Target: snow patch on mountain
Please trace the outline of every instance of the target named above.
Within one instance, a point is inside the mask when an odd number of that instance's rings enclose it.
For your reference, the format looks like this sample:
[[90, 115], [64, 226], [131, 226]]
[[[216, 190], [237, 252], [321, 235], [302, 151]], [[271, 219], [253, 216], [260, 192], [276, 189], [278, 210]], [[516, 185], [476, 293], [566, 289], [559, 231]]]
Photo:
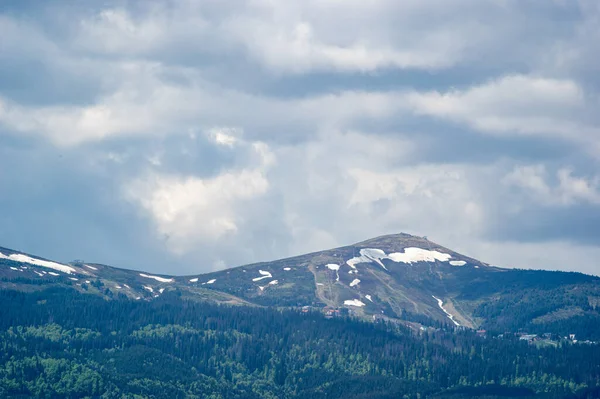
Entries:
[[193, 278], [189, 280], [189, 281], [193, 283], [198, 282], [199, 279], [197, 278]]
[[359, 279], [355, 279], [348, 285], [351, 287], [353, 287], [359, 284], [362, 281]]
[[[356, 271], [356, 265], [362, 263], [376, 263], [386, 270], [388, 270], [381, 260], [387, 259], [397, 263], [406, 263], [408, 264], [420, 262], [430, 262], [439, 261], [446, 262], [451, 259], [451, 255], [434, 250], [430, 250], [414, 247], [404, 248], [404, 252], [397, 252], [386, 254], [384, 250], [373, 248], [364, 248], [360, 250], [360, 256], [349, 259], [346, 263], [348, 265]], [[461, 266], [457, 264], [456, 266]]]
[[212, 279], [210, 280], [209, 280], [205, 283], [208, 284], [214, 284], [216, 281], [216, 279]]
[[377, 263], [383, 268], [387, 271], [387, 269], [382, 262], [381, 259], [385, 259], [388, 258], [383, 250], [379, 249], [367, 248], [360, 250], [360, 254], [368, 259]]
[[432, 295], [432, 296], [438, 303], [438, 305], [440, 308], [447, 316], [456, 326], [460, 326], [460, 325], [455, 319], [454, 321], [454, 316], [446, 310], [443, 306], [444, 302], [440, 299], [435, 296]]
[[165, 278], [157, 276], [149, 275], [142, 273], [138, 274], [142, 277], [156, 280], [157, 281], [167, 283], [173, 282], [175, 280], [172, 278]]
[[466, 265], [466, 262], [464, 261], [450, 261], [449, 264], [453, 266], [457, 266], [458, 267]]
[[358, 256], [360, 257], [355, 257], [348, 260], [346, 262], [347, 265], [354, 269], [356, 269], [356, 265], [362, 263], [371, 263], [372, 260], [369, 258], [365, 256]]
[[366, 305], [361, 301], [357, 299], [353, 299], [355, 300], [345, 300], [343, 304], [349, 306], [362, 307]]
[[261, 280], [263, 279], [272, 278], [272, 274], [271, 273], [267, 271], [259, 270], [259, 274], [260, 274], [263, 276], [252, 279], [252, 281], [256, 282]]
[[0, 252], [0, 259], [5, 259], [21, 263], [25, 263], [37, 266], [44, 267], [56, 270], [65, 273], [70, 274], [76, 272], [76, 269], [72, 268], [72, 267], [54, 262], [33, 258], [29, 256], [22, 254], [12, 254], [7, 256]]
[[366, 299], [367, 299], [372, 302], [373, 302], [371, 295], [367, 295], [369, 294], [365, 295]]
[[95, 267], [90, 265], [85, 264], [84, 266], [87, 268], [88, 268], [95, 271], [99, 270]]
[[413, 247], [405, 248], [403, 253], [398, 252], [396, 253], [390, 253], [388, 256], [389, 259], [395, 262], [411, 263], [422, 262], [429, 262], [440, 261], [445, 262], [450, 260], [451, 255], [436, 251], [427, 250], [420, 248]]

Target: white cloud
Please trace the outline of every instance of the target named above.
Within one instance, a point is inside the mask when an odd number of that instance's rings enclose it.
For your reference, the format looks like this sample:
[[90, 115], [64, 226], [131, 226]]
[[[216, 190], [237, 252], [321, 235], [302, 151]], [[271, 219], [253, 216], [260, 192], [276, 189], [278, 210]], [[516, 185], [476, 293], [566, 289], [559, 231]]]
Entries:
[[238, 130], [230, 128], [214, 128], [209, 130], [208, 134], [210, 138], [216, 143], [223, 146], [232, 147], [237, 143], [238, 139], [235, 135], [239, 135]]
[[596, 204], [600, 204], [600, 178], [597, 177], [590, 179], [579, 177], [573, 175], [573, 170], [569, 168], [561, 168], [556, 171], [555, 184], [550, 181], [549, 173], [544, 165], [539, 164], [535, 165], [517, 166], [508, 174], [502, 180], [505, 185], [518, 187], [524, 189], [538, 201], [548, 205], [569, 206], [579, 202]]
[[143, 53], [164, 44], [165, 35], [169, 28], [162, 12], [153, 12], [151, 18], [145, 18], [135, 21], [127, 10], [122, 8], [115, 8], [102, 10], [91, 18], [80, 20], [79, 33], [74, 39], [75, 45], [85, 49], [93, 49], [98, 52], [111, 54], [116, 53]]
[[[540, 16], [539, 10], [515, 1], [495, 1], [457, 0], [451, 3], [439, 0], [401, 1], [380, 0], [367, 3], [359, 1], [284, 1], [256, 0], [242, 4], [189, 1], [179, 2], [160, 1], [140, 4], [135, 9], [111, 8], [99, 11], [96, 16], [83, 18], [76, 36], [75, 48], [103, 54], [160, 58], [160, 53], [214, 56], [236, 53], [275, 73], [304, 73], [316, 71], [370, 72], [388, 68], [438, 70], [472, 62], [487, 63], [499, 53], [503, 53], [503, 61], [520, 60], [533, 53], [543, 55], [565, 34], [560, 29], [547, 30], [542, 37], [534, 34], [547, 27], [554, 27], [551, 21]], [[565, 7], [553, 3], [541, 8], [547, 13], [562, 12]]]
[[464, 90], [455, 90], [444, 93], [435, 91], [427, 93], [412, 93], [410, 100], [415, 112], [466, 124], [479, 131], [499, 135], [523, 135], [558, 136], [566, 139], [587, 140], [592, 135], [597, 139], [600, 132], [596, 127], [586, 125], [578, 121], [578, 116], [583, 115], [587, 106], [584, 92], [577, 83], [571, 80], [563, 80], [517, 75], [510, 75]]
[[[385, 172], [377, 172], [361, 169], [352, 169], [348, 172], [356, 182], [355, 188], [349, 198], [349, 205], [354, 215], [362, 211], [371, 223], [378, 222], [381, 228], [397, 225], [413, 231], [430, 232], [437, 231], [443, 234], [475, 234], [483, 228], [485, 222], [483, 204], [478, 203], [479, 199], [475, 188], [466, 168], [461, 165], [445, 165], [435, 164], [403, 167]], [[382, 208], [376, 205], [383, 200], [386, 206]]]
[[[134, 17], [129, 10], [123, 8], [105, 9], [94, 16], [83, 20], [75, 42], [77, 48], [108, 54], [134, 54], [150, 56], [182, 44], [194, 53], [209, 54], [236, 51], [243, 52], [267, 68], [278, 71], [295, 73], [316, 70], [371, 71], [387, 67], [436, 69], [448, 67], [459, 61], [466, 48], [466, 41], [470, 37], [473, 42], [473, 31], [485, 30], [485, 25], [459, 23], [447, 18], [457, 6], [470, 13], [479, 11], [475, 2], [462, 0], [450, 7], [446, 3], [435, 0], [427, 3], [413, 1], [403, 2], [377, 1], [366, 6], [360, 2], [302, 2], [298, 1], [274, 2], [261, 0], [235, 7], [226, 3], [216, 5], [197, 2], [182, 2], [178, 3], [156, 2], [141, 8], [142, 12]], [[353, 24], [335, 24], [335, 21], [345, 21]], [[433, 14], [428, 12], [433, 6], [438, 11]]]
[[129, 183], [123, 187], [125, 197], [135, 204], [140, 206], [153, 222], [159, 236], [167, 237], [167, 245], [170, 250], [178, 254], [193, 252], [199, 246], [225, 239], [229, 239], [237, 233], [239, 223], [244, 217], [243, 209], [247, 202], [261, 197], [269, 190], [270, 184], [266, 173], [268, 168], [274, 161], [267, 147], [261, 143], [253, 143], [249, 146], [257, 152], [262, 161], [259, 165], [252, 165], [245, 169], [228, 171], [210, 178], [204, 178], [149, 172], [146, 176]]
[[[247, 131], [265, 131], [260, 139], [275, 139], [286, 134], [285, 130], [290, 128], [303, 129], [305, 138], [321, 130], [334, 129], [361, 119], [382, 119], [395, 115], [402, 105], [402, 94], [396, 93], [347, 91], [307, 98], [291, 99], [272, 98], [223, 89], [207, 81], [197, 71], [167, 67], [146, 63], [113, 64], [113, 70], [120, 79], [117, 90], [98, 98], [94, 104], [73, 105], [23, 106], [0, 96], [0, 124], [16, 133], [44, 137], [61, 146], [71, 146], [118, 137], [137, 136], [158, 136], [170, 134], [182, 134], [199, 129], [211, 129], [208, 137], [220, 144], [230, 146], [236, 142], [236, 129], [219, 130], [213, 126], [240, 126]], [[163, 78], [170, 74], [188, 80], [192, 84], [182, 85]]]

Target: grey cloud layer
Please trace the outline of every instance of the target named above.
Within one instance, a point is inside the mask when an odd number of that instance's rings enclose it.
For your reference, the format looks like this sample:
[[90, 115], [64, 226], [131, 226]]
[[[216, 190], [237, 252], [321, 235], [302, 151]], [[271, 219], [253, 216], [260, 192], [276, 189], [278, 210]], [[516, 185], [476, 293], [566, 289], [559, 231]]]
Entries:
[[600, 9], [595, 2], [473, 1], [380, 1], [367, 5], [359, 1], [289, 2], [252, 1], [240, 6], [232, 2], [168, 1], [100, 2], [85, 6], [67, 0], [39, 8], [28, 2], [7, 2], [0, 22], [0, 120], [0, 201], [3, 207], [1, 243], [65, 260], [80, 257], [168, 273], [198, 272], [344, 244], [380, 234], [404, 231], [424, 235], [486, 261], [507, 266], [573, 269], [599, 274], [596, 242], [600, 229], [588, 221], [600, 218], [598, 88], [594, 73], [600, 64], [591, 54], [598, 44]]

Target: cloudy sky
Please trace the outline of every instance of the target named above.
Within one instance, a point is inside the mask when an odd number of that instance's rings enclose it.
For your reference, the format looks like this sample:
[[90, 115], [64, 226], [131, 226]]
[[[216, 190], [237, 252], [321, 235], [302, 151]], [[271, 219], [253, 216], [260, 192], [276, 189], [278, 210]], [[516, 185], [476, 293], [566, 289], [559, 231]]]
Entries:
[[558, 269], [600, 274], [600, 3], [596, 0], [343, 0], [251, 0], [246, 2], [214, 0], [51, 0], [2, 0], [0, 12], [0, 245], [63, 261], [77, 259], [165, 273], [195, 273], [339, 246], [388, 233], [405, 232], [416, 234], [492, 264], [509, 267]]

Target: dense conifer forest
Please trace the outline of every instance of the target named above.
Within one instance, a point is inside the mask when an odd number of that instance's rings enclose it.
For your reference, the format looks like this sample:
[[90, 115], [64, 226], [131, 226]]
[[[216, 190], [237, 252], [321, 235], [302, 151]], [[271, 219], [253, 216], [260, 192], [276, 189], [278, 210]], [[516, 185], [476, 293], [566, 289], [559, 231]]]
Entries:
[[600, 396], [600, 345], [561, 342], [557, 345], [537, 346], [512, 336], [482, 338], [470, 330], [455, 331], [448, 326], [416, 332], [395, 324], [362, 322], [345, 317], [326, 319], [320, 313], [257, 307], [225, 306], [185, 300], [176, 292], [167, 293], [154, 301], [134, 301], [123, 298], [105, 299], [66, 288], [50, 288], [29, 293], [7, 290], [0, 291], [0, 397], [83, 398], [343, 398], [347, 399], [420, 398], [495, 398], [518, 397], [554, 398], [595, 398]]

